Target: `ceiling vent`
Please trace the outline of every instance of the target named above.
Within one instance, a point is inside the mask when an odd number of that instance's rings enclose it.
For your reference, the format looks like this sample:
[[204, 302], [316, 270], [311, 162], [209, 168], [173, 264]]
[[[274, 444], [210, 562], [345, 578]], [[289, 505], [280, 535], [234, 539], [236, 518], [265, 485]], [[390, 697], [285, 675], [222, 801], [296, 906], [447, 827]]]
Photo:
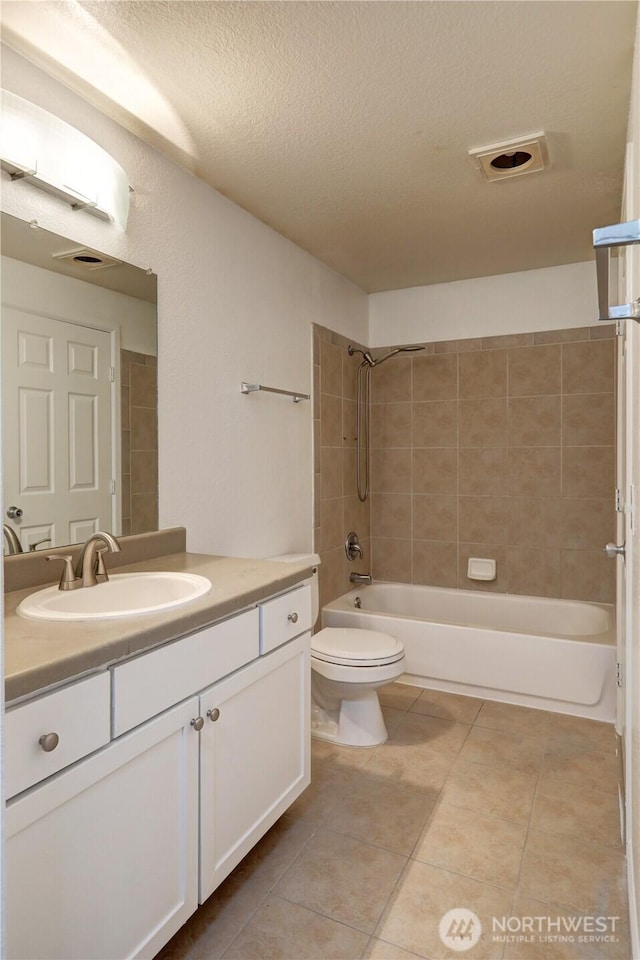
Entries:
[[469, 154], [475, 161], [479, 169], [487, 180], [495, 181], [540, 171], [549, 166], [549, 159], [545, 133], [541, 131], [524, 137], [469, 150]]
[[80, 247], [60, 253], [52, 254], [53, 258], [59, 261], [65, 261], [87, 271], [91, 271], [120, 265], [122, 261], [92, 249], [84, 247]]

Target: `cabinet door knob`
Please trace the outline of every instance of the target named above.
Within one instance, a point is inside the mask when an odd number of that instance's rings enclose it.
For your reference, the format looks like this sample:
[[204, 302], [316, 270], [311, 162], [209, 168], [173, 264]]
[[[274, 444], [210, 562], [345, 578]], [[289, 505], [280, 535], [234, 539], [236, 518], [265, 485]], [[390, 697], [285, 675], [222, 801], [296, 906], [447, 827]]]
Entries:
[[288, 615], [288, 619], [290, 622], [294, 624], [298, 622], [298, 616], [297, 612], [293, 612]]
[[217, 707], [207, 711], [207, 715], [212, 722], [214, 722], [218, 720], [220, 716], [220, 711]]
[[39, 739], [39, 743], [43, 750], [43, 751], [48, 752], [55, 750], [59, 743], [59, 738], [58, 734], [54, 732], [42, 735]]
[[195, 718], [190, 721], [191, 726], [198, 732], [203, 728], [204, 724], [204, 718], [200, 716]]

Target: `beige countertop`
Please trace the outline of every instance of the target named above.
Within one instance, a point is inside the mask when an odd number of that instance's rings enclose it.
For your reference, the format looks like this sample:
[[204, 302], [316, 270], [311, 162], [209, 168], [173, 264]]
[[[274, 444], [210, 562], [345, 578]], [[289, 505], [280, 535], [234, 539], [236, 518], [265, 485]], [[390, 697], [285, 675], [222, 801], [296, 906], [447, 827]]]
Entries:
[[249, 607], [298, 583], [311, 575], [311, 568], [305, 563], [285, 563], [266, 560], [230, 558], [188, 553], [176, 553], [120, 567], [117, 572], [180, 571], [199, 574], [211, 580], [213, 588], [208, 594], [183, 606], [154, 614], [92, 621], [54, 622], [30, 620], [17, 615], [16, 609], [21, 600], [40, 587], [18, 590], [5, 594], [4, 646], [5, 680], [5, 697], [7, 702], [92, 671], [102, 669], [126, 657], [180, 637]]

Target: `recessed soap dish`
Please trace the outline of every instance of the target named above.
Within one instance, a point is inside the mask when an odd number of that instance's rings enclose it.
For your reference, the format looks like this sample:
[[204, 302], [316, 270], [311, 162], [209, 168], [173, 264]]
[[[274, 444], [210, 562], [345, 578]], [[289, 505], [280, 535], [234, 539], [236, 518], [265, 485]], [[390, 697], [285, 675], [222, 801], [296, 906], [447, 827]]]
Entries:
[[467, 578], [475, 580], [491, 581], [496, 579], [496, 562], [494, 559], [482, 558], [468, 558]]

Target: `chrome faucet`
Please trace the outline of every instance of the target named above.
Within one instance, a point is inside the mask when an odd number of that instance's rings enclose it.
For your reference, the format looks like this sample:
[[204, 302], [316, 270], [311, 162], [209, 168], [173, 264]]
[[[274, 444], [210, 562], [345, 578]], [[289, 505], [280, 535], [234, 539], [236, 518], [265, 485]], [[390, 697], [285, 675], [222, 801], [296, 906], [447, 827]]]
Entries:
[[3, 536], [7, 546], [7, 555], [12, 555], [21, 554], [24, 552], [20, 541], [15, 530], [7, 524], [3, 524]]
[[360, 584], [367, 585], [371, 585], [372, 581], [372, 577], [371, 574], [364, 574], [353, 572], [350, 575], [350, 582]]
[[[99, 583], [108, 581], [108, 576], [104, 560], [104, 554], [108, 552], [113, 553], [120, 552], [121, 548], [117, 539], [111, 533], [99, 531], [89, 537], [82, 548], [74, 566], [75, 581], [78, 586], [87, 587], [95, 586]], [[97, 549], [101, 542], [105, 546], [101, 549]]]

